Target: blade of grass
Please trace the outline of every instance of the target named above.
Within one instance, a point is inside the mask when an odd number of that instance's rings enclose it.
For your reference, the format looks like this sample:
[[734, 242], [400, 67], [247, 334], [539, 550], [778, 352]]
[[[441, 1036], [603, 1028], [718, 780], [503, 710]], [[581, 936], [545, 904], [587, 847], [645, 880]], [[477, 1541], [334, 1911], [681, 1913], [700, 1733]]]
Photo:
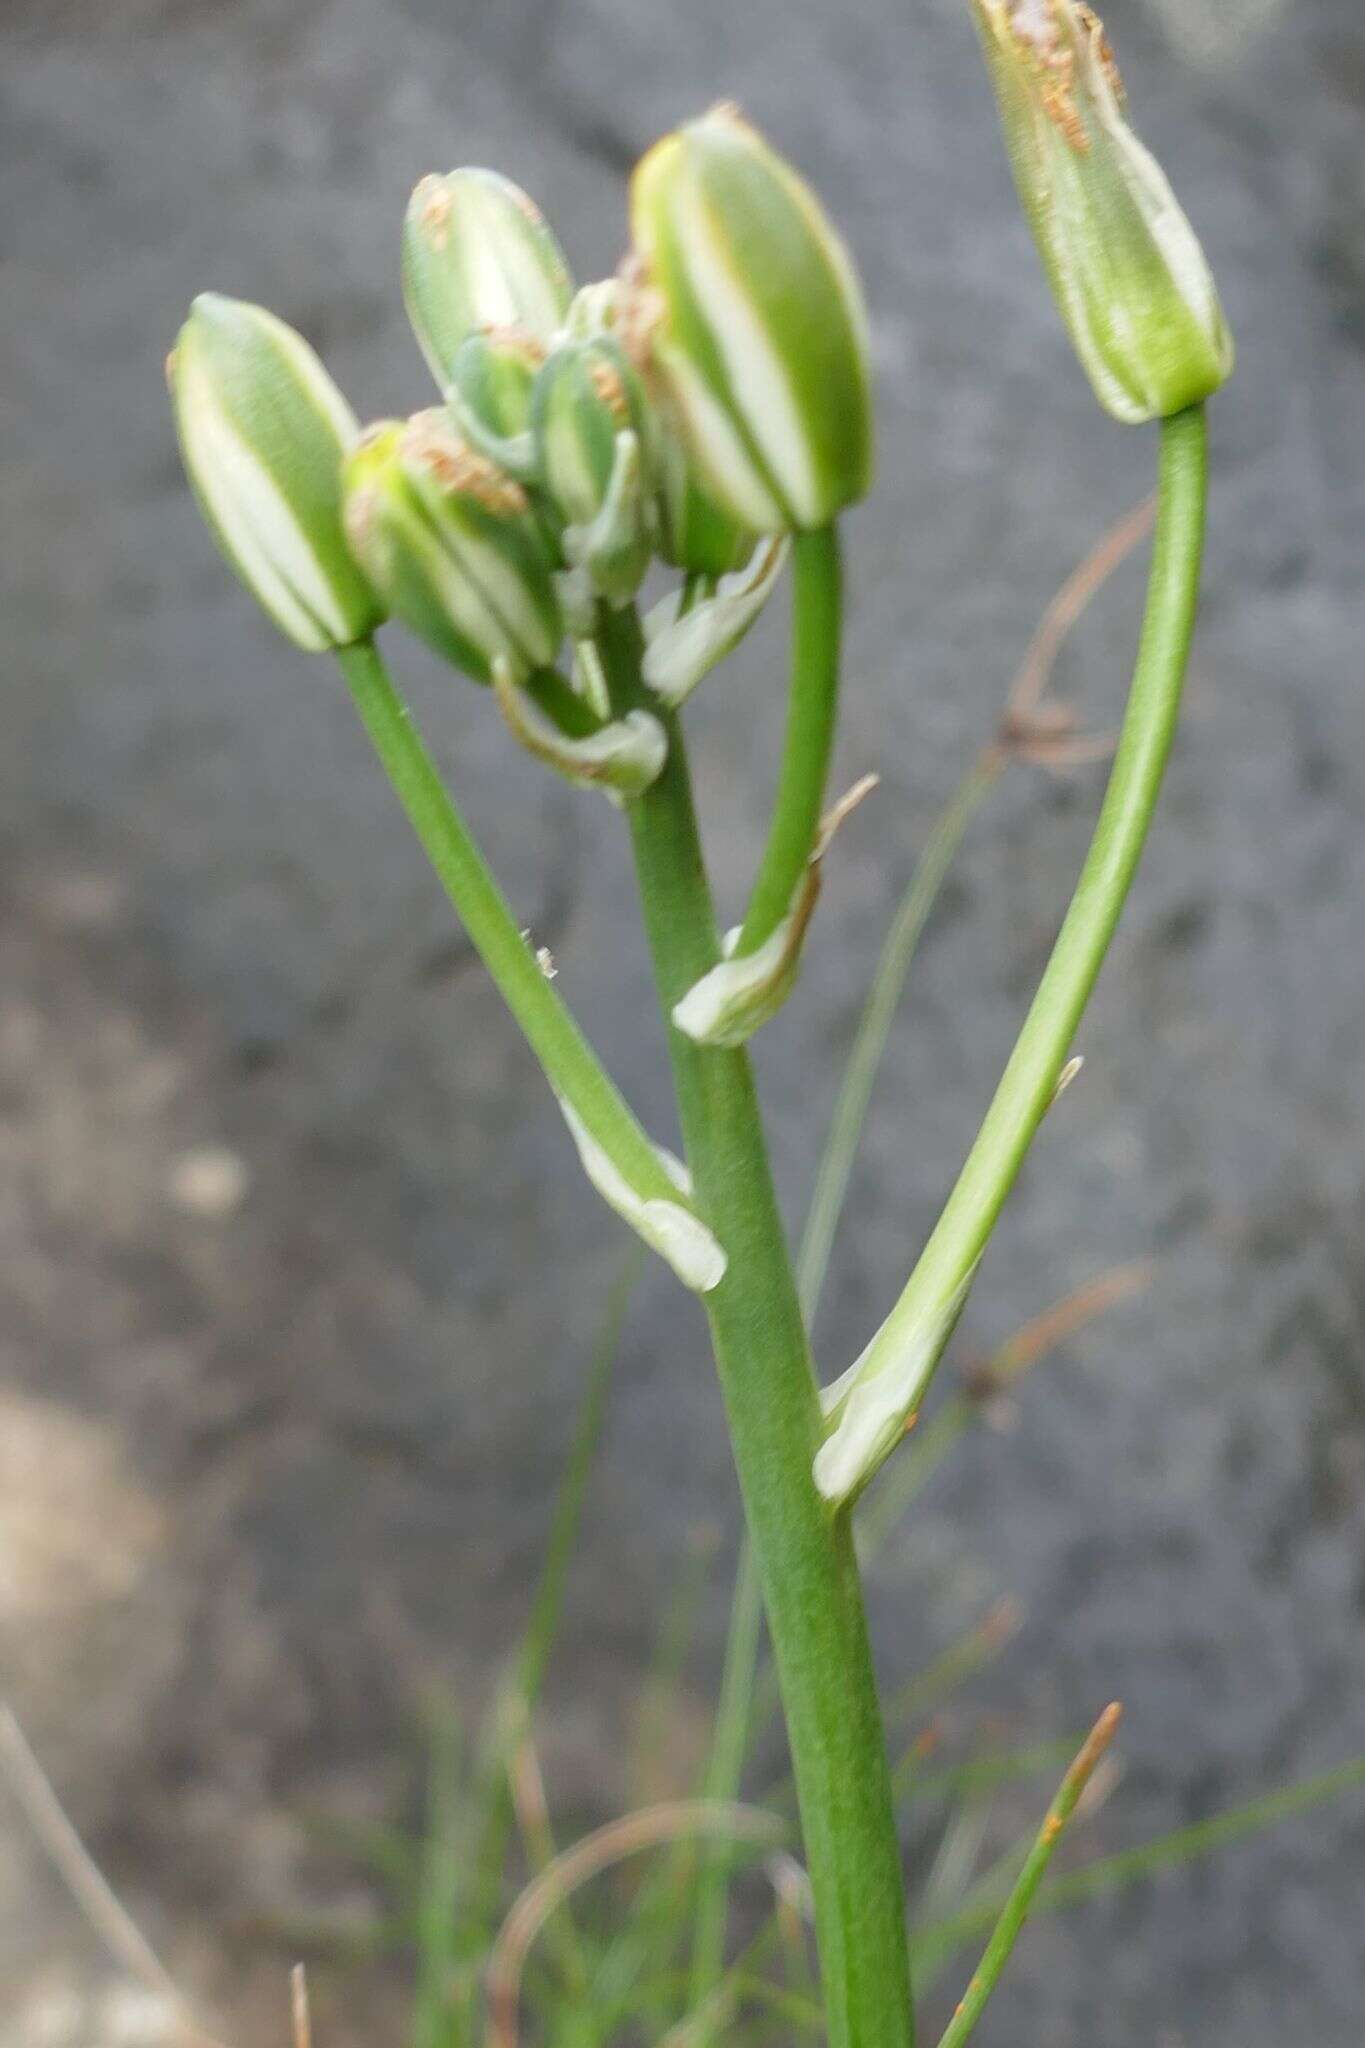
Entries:
[[1077, 1752], [1078, 1738], [1069, 1738], [979, 1757], [960, 1765], [931, 1772], [923, 1771], [919, 1755], [912, 1749], [893, 1771], [893, 1788], [899, 1798], [910, 1797], [916, 1800], [942, 1799], [953, 1803], [989, 1795], [1005, 1785], [1063, 1765]]
[[646, 1258], [642, 1247], [632, 1246], [623, 1261], [599, 1328], [570, 1448], [557, 1495], [539, 1578], [525, 1631], [507, 1679], [491, 1712], [479, 1762], [477, 1844], [473, 1865], [476, 1878], [470, 1918], [483, 1947], [487, 1945], [499, 1907], [511, 1809], [506, 1768], [538, 1702], [562, 1617], [569, 1568], [578, 1538], [591, 1470], [603, 1430], [607, 1398], [625, 1319]]
[[490, 1953], [487, 1971], [488, 2020], [486, 2048], [516, 2048], [519, 2037], [519, 1995], [522, 1972], [532, 1946], [562, 1897], [625, 1858], [687, 1834], [706, 1834], [763, 1845], [780, 1839], [783, 1829], [773, 1816], [756, 1808], [691, 1801], [671, 1801], [635, 1811], [595, 1831], [568, 1848], [523, 1891], [505, 1920]]
[[[1124, 1888], [1168, 1868], [1180, 1866], [1303, 1813], [1347, 1791], [1365, 1787], [1364, 1756], [1328, 1772], [1106, 1858], [1097, 1859], [1042, 1887], [1034, 1903], [1034, 1911], [1057, 1911]], [[972, 1900], [953, 1918], [915, 1930], [911, 1953], [931, 1967], [989, 1926], [1001, 1903], [999, 1896]]]
[[887, 1709], [888, 1723], [904, 1723], [927, 1713], [990, 1661], [1019, 1630], [1020, 1611], [1011, 1599], [998, 1600], [980, 1622], [949, 1645], [945, 1651], [921, 1672], [912, 1677], [892, 1698]]
[[[733, 1799], [738, 1793], [749, 1745], [752, 1708], [762, 1626], [762, 1601], [758, 1575], [750, 1546], [745, 1542], [741, 1547], [738, 1577], [732, 1606], [711, 1751], [703, 1782], [703, 1796], [712, 1799]], [[723, 1971], [728, 1917], [728, 1888], [720, 1859], [703, 1851], [694, 1904], [690, 2003], [701, 2009]]]
[[[534, 1873], [541, 1874], [554, 1863], [556, 1854], [543, 1778], [535, 1746], [527, 1734], [520, 1743], [512, 1767], [513, 1799], [521, 1834]], [[555, 1954], [568, 1989], [570, 2000], [580, 2007], [588, 1993], [588, 1969], [567, 1894], [546, 1925], [547, 1941], [553, 1937]]]
[[670, 1704], [676, 1697], [681, 1675], [694, 1645], [707, 1581], [715, 1565], [716, 1537], [708, 1530], [694, 1534], [665, 1607], [655, 1652], [644, 1681], [633, 1742], [630, 1772], [639, 1804], [650, 1803], [661, 1797], [662, 1788], [650, 1780], [655, 1760], [666, 1748]]
[[92, 1858], [31, 1747], [10, 1705], [0, 1698], [0, 1765], [32, 1830], [83, 1915], [117, 1965], [161, 2002], [188, 2048], [222, 2048], [221, 2042], [205, 2027]]
[[1115, 1702], [1104, 1710], [1065, 1776], [1023, 1868], [1005, 1904], [982, 1959], [940, 2041], [939, 2048], [964, 2048], [1001, 1976], [1024, 1925], [1059, 1840], [1095, 1768], [1113, 1738], [1122, 1710]]
[[459, 1952], [458, 1899], [467, 1844], [465, 1820], [466, 1797], [461, 1764], [461, 1728], [454, 1710], [440, 1702], [433, 1707], [428, 1766], [428, 1804], [417, 1914], [417, 1977], [412, 2032], [413, 2048], [459, 2048], [465, 2037], [453, 2010], [452, 1983]]

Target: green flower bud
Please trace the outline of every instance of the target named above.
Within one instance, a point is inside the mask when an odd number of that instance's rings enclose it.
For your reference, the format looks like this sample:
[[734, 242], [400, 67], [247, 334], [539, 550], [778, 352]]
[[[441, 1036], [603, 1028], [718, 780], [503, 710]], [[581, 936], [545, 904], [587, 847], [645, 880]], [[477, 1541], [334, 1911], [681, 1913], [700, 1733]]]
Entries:
[[529, 482], [534, 476], [536, 457], [530, 426], [532, 397], [536, 376], [547, 355], [544, 344], [521, 328], [488, 329], [468, 337], [456, 352], [447, 401], [460, 432], [476, 449], [520, 481]]
[[535, 203], [512, 182], [489, 170], [463, 167], [443, 176], [427, 176], [415, 188], [405, 219], [402, 242], [403, 289], [411, 324], [424, 356], [443, 391], [451, 381], [457, 351], [470, 335], [482, 329], [519, 328], [546, 343], [562, 325], [573, 292], [570, 274], [560, 247]]
[[[663, 419], [651, 437], [651, 465], [656, 472], [655, 547], [664, 562], [689, 574], [717, 578], [738, 569], [752, 556], [758, 536], [718, 503], [688, 457], [680, 435]], [[638, 325], [639, 297], [617, 276], [582, 287], [574, 297], [566, 322], [566, 333], [577, 340], [610, 335], [629, 358], [647, 353]]]
[[536, 381], [531, 414], [540, 483], [565, 522], [564, 553], [571, 566], [585, 566], [594, 588], [614, 603], [624, 603], [635, 595], [652, 554], [652, 528], [646, 486], [647, 438], [653, 430], [639, 382], [619, 348], [606, 337], [565, 342], [551, 354]]
[[1079, 356], [1102, 406], [1122, 422], [1137, 423], [1170, 415], [1208, 397], [1233, 369], [1234, 349], [1204, 253], [1161, 168], [1127, 124], [1121, 80], [1100, 22], [1080, 0], [970, 0], [997, 97], [1016, 185], [1051, 285]]
[[308, 344], [291, 328], [261, 307], [211, 294], [197, 296], [167, 366], [182, 457], [204, 517], [229, 562], [280, 630], [310, 652], [350, 644], [367, 636], [382, 621], [383, 611], [347, 547], [342, 525], [340, 468], [359, 431], [354, 415]]
[[682, 429], [690, 454], [721, 506], [755, 533], [817, 528], [867, 491], [871, 471], [871, 402], [864, 305], [848, 253], [809, 188], [744, 120], [723, 107], [663, 139], [636, 169], [630, 194], [633, 237], [654, 302], [648, 339], [651, 365]]
[[395, 613], [447, 660], [480, 681], [490, 682], [495, 662], [503, 662], [514, 683], [554, 662], [563, 634], [550, 557], [524, 490], [456, 436], [445, 413], [433, 409], [406, 422], [384, 421], [368, 430], [346, 464], [344, 482], [345, 529], [353, 554]]

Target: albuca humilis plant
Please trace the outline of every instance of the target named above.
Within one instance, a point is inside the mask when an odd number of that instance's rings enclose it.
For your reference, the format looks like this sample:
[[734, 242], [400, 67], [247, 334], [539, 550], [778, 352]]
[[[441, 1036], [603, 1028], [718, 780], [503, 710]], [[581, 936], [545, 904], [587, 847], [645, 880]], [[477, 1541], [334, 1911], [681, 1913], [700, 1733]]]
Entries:
[[[591, 1184], [705, 1305], [788, 1726], [832, 2048], [907, 2048], [914, 2036], [901, 1869], [850, 1512], [915, 1417], [1031, 1141], [1067, 1074], [1076, 1030], [1135, 873], [1171, 743], [1195, 612], [1206, 493], [1203, 403], [1230, 373], [1232, 349], [1205, 258], [1162, 172], [1128, 126], [1118, 74], [1098, 21], [1078, 0], [971, 0], [1021, 198], [1063, 318], [1100, 403], [1121, 422], [1159, 422], [1158, 510], [1146, 616], [1120, 740], [1089, 854], [1046, 970], [974, 1145], [898, 1301], [854, 1363], [820, 1387], [776, 1204], [745, 1043], [793, 992], [816, 909], [840, 671], [840, 512], [867, 492], [873, 464], [873, 403], [863, 292], [844, 244], [803, 179], [735, 109], [721, 106], [658, 142], [635, 171], [629, 204], [633, 245], [615, 277], [574, 290], [565, 256], [533, 202], [494, 171], [467, 168], [421, 181], [403, 224], [406, 305], [441, 403], [362, 430], [307, 344], [268, 312], [208, 295], [195, 301], [170, 363], [184, 464], [221, 549], [275, 623], [302, 648], [334, 653], [377, 753], [457, 913], [542, 1066]], [[686, 1164], [652, 1143], [587, 1042], [510, 910], [422, 743], [374, 641], [391, 616], [489, 692], [512, 736], [558, 774], [608, 795], [631, 842], [676, 1085]], [[694, 815], [680, 706], [769, 603], [789, 569], [792, 612], [787, 726], [769, 834], [741, 923], [719, 933]], [[1001, 1970], [1057, 1836], [1114, 1721], [1110, 1711], [1072, 1770], [946, 2039], [964, 2041]], [[666, 594], [642, 616], [638, 593], [653, 566], [676, 572]]]

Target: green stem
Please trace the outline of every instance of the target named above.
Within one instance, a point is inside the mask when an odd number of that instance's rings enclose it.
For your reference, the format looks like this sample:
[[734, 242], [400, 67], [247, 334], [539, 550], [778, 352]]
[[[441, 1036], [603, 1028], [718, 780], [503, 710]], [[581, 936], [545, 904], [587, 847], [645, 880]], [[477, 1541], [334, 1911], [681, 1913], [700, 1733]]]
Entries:
[[816, 843], [835, 733], [840, 665], [842, 574], [837, 529], [833, 526], [794, 536], [792, 556], [793, 594], [791, 669], [786, 735], [771, 828], [743, 922], [736, 953], [742, 957], [758, 949], [788, 915]]
[[338, 650], [337, 658], [376, 751], [448, 897], [558, 1097], [573, 1109], [586, 1131], [638, 1195], [678, 1204], [681, 1198], [652, 1145], [544, 973], [441, 780], [382, 659], [371, 641]]
[[[989, 1238], [1054, 1093], [1123, 907], [1150, 825], [1174, 732], [1196, 611], [1206, 500], [1206, 432], [1202, 406], [1163, 421], [1157, 522], [1144, 625], [1126, 715], [1101, 813], [1077, 887], [1035, 998], [968, 1158], [910, 1280], [867, 1354], [864, 1382], [915, 1342], [917, 1335], [960, 1296]], [[938, 1357], [931, 1356], [906, 1405], [915, 1406]]]
[[[816, 1495], [811, 1468], [820, 1426], [814, 1376], [775, 1195], [748, 1058], [743, 1051], [699, 1046], [667, 1026], [684, 1138], [699, 1197], [729, 1257], [725, 1276], [705, 1301], [782, 1693], [815, 1905], [830, 2048], [909, 2048], [913, 2038], [905, 1933], [903, 1879], [890, 1799], [889, 1777], [861, 1591], [848, 1517], [833, 1516]], [[659, 779], [629, 810], [645, 922], [664, 1016], [720, 956], [714, 914], [697, 832], [684, 743], [676, 719], [669, 718], [669, 759]], [[638, 619], [625, 612], [604, 617], [602, 645], [616, 713], [646, 701], [638, 673], [642, 649]]]

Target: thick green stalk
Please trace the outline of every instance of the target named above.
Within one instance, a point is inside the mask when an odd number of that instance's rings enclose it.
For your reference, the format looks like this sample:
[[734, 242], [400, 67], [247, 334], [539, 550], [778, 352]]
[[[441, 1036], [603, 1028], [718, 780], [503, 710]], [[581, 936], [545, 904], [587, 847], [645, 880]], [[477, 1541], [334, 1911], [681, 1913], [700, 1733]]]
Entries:
[[[981, 1128], [929, 1241], [894, 1309], [868, 1349], [859, 1383], [848, 1396], [849, 1404], [885, 1370], [902, 1373], [908, 1411], [920, 1400], [943, 1346], [926, 1347], [926, 1334], [950, 1324], [1055, 1091], [1126, 899], [1151, 822], [1174, 732], [1196, 612], [1206, 503], [1206, 430], [1202, 406], [1162, 422], [1157, 522], [1143, 630], [1122, 732], [1097, 826], [1072, 900], [1035, 996]], [[843, 1498], [854, 1479], [831, 1465], [830, 1482]]]
[[[821, 1504], [810, 1474], [820, 1426], [815, 1382], [746, 1053], [696, 1045], [669, 1024], [668, 1034], [684, 1138], [698, 1196], [728, 1256], [727, 1272], [705, 1301], [780, 1682], [814, 1897], [830, 2048], [910, 2048], [913, 2037], [905, 1932], [903, 1878], [891, 1804], [885, 1748], [850, 1523]], [[658, 781], [629, 809], [644, 914], [663, 1015], [720, 957], [715, 920], [698, 837], [683, 739], [676, 720], [667, 718], [670, 757]], [[639, 621], [628, 611], [604, 618], [602, 643], [616, 712], [647, 701], [639, 677]]]
[[795, 535], [792, 545], [793, 606], [787, 729], [769, 836], [742, 925], [736, 954], [745, 956], [761, 946], [788, 915], [812, 854], [818, 833], [837, 719], [842, 603], [842, 571], [837, 529], [833, 526]]
[[378, 651], [370, 641], [338, 650], [337, 657], [374, 747], [449, 899], [558, 1097], [568, 1105], [627, 1182], [641, 1196], [677, 1204], [681, 1198], [652, 1145], [544, 973], [441, 780]]

